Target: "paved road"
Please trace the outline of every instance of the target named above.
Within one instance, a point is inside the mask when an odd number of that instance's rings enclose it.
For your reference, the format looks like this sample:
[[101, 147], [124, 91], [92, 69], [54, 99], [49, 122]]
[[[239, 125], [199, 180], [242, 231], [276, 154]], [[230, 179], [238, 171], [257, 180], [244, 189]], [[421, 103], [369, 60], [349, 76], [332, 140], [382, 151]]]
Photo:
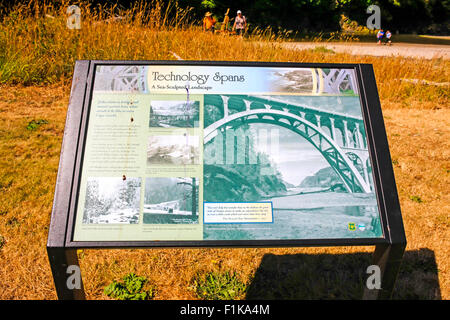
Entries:
[[438, 58], [450, 59], [450, 45], [415, 44], [403, 43], [395, 43], [391, 46], [380, 45], [368, 43], [337, 43], [329, 42], [331, 43], [323, 42], [316, 43], [308, 42], [296, 42], [294, 43], [286, 43], [286, 46], [296, 48], [302, 50], [309, 49], [313, 49], [316, 47], [325, 47], [339, 53], [347, 53], [357, 55], [389, 56], [391, 55], [396, 56], [431, 59]]

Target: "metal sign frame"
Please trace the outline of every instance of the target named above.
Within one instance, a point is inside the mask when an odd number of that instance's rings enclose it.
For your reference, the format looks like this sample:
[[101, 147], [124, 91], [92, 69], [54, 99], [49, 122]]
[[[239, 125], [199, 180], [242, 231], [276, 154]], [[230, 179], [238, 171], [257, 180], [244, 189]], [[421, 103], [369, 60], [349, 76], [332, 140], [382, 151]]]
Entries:
[[[364, 298], [386, 298], [390, 297], [406, 245], [406, 240], [392, 165], [386, 133], [372, 64], [332, 64], [245, 62], [199, 61], [122, 61], [82, 60], [76, 62], [75, 66], [62, 146], [47, 245], [47, 249], [59, 299], [69, 299], [84, 298], [84, 288], [71, 290], [67, 288], [67, 265], [78, 265], [76, 249], [83, 248], [153, 248], [186, 247], [192, 248], [205, 247], [294, 247], [317, 246], [358, 246], [375, 245], [374, 263], [380, 266], [382, 274], [382, 289], [365, 291]], [[83, 157], [87, 133], [90, 105], [92, 97], [95, 71], [97, 65], [123, 65], [224, 66], [298, 68], [345, 68], [354, 69], [356, 74], [369, 153], [372, 164], [372, 171], [375, 189], [383, 232], [383, 238], [328, 239], [252, 240], [214, 240], [178, 241], [73, 241], [73, 236]]]

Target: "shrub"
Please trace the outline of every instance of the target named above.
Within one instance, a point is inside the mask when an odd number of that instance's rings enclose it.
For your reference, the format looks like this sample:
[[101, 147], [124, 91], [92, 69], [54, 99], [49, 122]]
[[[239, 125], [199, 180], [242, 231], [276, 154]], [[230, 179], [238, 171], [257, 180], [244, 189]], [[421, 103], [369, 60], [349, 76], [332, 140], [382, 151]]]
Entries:
[[219, 272], [209, 272], [206, 274], [196, 276], [193, 281], [195, 285], [193, 285], [197, 295], [200, 299], [211, 300], [231, 300], [239, 298], [247, 291], [247, 285], [241, 281], [235, 272], [232, 273], [228, 272], [223, 273]]
[[418, 203], [422, 203], [424, 201], [418, 196], [412, 195], [414, 196], [410, 196], [410, 200], [411, 200]]
[[148, 290], [144, 290], [144, 286], [148, 285], [148, 280], [144, 277], [138, 276], [134, 273], [130, 273], [123, 277], [123, 282], [114, 281], [110, 284], [104, 289], [104, 293], [108, 296], [118, 300], [144, 300], [151, 299], [155, 296], [156, 292], [156, 287], [152, 286], [149, 287]]
[[43, 119], [39, 119], [41, 120], [33, 120], [28, 123], [26, 129], [32, 131], [36, 129], [40, 126], [44, 124], [48, 124], [48, 121]]

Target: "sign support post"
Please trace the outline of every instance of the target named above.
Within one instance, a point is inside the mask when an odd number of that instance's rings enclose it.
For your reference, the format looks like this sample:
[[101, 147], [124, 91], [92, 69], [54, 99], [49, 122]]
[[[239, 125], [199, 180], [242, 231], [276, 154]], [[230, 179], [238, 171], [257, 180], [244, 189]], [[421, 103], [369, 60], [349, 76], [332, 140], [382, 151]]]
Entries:
[[369, 289], [365, 287], [363, 298], [369, 300], [378, 299], [382, 300], [391, 298], [398, 273], [406, 246], [406, 238], [404, 230], [399, 201], [388, 143], [376, 82], [374, 71], [371, 65], [360, 65], [360, 80], [359, 85], [364, 90], [366, 106], [370, 106], [369, 110], [371, 122], [366, 123], [372, 132], [372, 143], [375, 150], [385, 150], [382, 156], [374, 152], [372, 156], [378, 158], [373, 163], [374, 170], [378, 171], [378, 175], [382, 186], [384, 201], [388, 202], [387, 223], [390, 228], [385, 228], [386, 237], [389, 243], [377, 244], [372, 259], [372, 265], [376, 265], [380, 268], [381, 276], [381, 289]]
[[366, 286], [364, 291], [363, 298], [365, 300], [383, 300], [390, 299], [392, 295], [395, 283], [400, 267], [406, 244], [377, 244], [373, 256], [372, 265], [376, 265], [380, 268], [381, 276], [381, 289], [370, 289]]
[[[81, 119], [85, 96], [89, 66], [89, 61], [77, 61], [74, 73], [68, 110], [66, 118], [66, 122], [61, 150], [57, 181], [55, 188], [55, 196], [53, 206], [52, 215], [47, 244], [47, 252], [49, 261], [51, 268], [58, 299], [63, 300], [84, 300], [85, 296], [77, 254], [76, 248], [67, 248], [65, 244], [68, 219], [68, 213], [70, 209], [70, 198], [66, 196], [72, 185], [75, 173], [75, 162], [77, 151], [76, 144], [78, 140], [79, 126]], [[70, 275], [73, 275], [75, 284], [78, 288], [69, 288], [68, 284]]]
[[[56, 291], [59, 300], [85, 300], [84, 286], [83, 285], [76, 249], [59, 248], [51, 247], [47, 247], [48, 256], [52, 271]], [[71, 268], [71, 266], [75, 266], [75, 268]], [[73, 280], [69, 278], [73, 276]]]

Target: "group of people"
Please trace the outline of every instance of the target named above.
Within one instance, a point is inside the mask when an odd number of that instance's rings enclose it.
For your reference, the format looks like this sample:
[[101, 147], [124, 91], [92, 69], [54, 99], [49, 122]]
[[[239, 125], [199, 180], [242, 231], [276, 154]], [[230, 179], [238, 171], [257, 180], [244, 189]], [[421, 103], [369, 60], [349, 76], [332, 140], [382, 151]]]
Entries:
[[[236, 32], [237, 35], [243, 35], [245, 31], [247, 24], [245, 16], [243, 16], [241, 10], [237, 10], [237, 15], [234, 21], [231, 32], [237, 31]], [[203, 31], [215, 33], [215, 27], [216, 21], [211, 12], [206, 12], [205, 16], [203, 20]], [[392, 34], [388, 29], [386, 32], [382, 29], [380, 29], [377, 34], [377, 44], [381, 44], [383, 43], [388, 45], [392, 45]], [[228, 30], [229, 18], [228, 13], [229, 15], [229, 8], [225, 14], [223, 23], [222, 23], [220, 31], [223, 32], [227, 32]]]
[[[235, 31], [237, 35], [243, 35], [245, 31], [247, 24], [245, 16], [243, 16], [241, 10], [237, 10], [237, 15], [234, 21], [231, 32]], [[207, 12], [203, 20], [203, 31], [215, 33], [215, 27], [216, 21], [213, 16], [211, 12]], [[222, 23], [220, 31], [223, 32], [228, 32], [229, 16], [229, 8], [225, 14], [223, 23]]]
[[390, 31], [388, 29], [385, 33], [383, 29], [380, 29], [377, 34], [377, 44], [379, 44], [379, 45], [383, 43], [389, 45], [393, 44], [392, 43], [392, 35]]

